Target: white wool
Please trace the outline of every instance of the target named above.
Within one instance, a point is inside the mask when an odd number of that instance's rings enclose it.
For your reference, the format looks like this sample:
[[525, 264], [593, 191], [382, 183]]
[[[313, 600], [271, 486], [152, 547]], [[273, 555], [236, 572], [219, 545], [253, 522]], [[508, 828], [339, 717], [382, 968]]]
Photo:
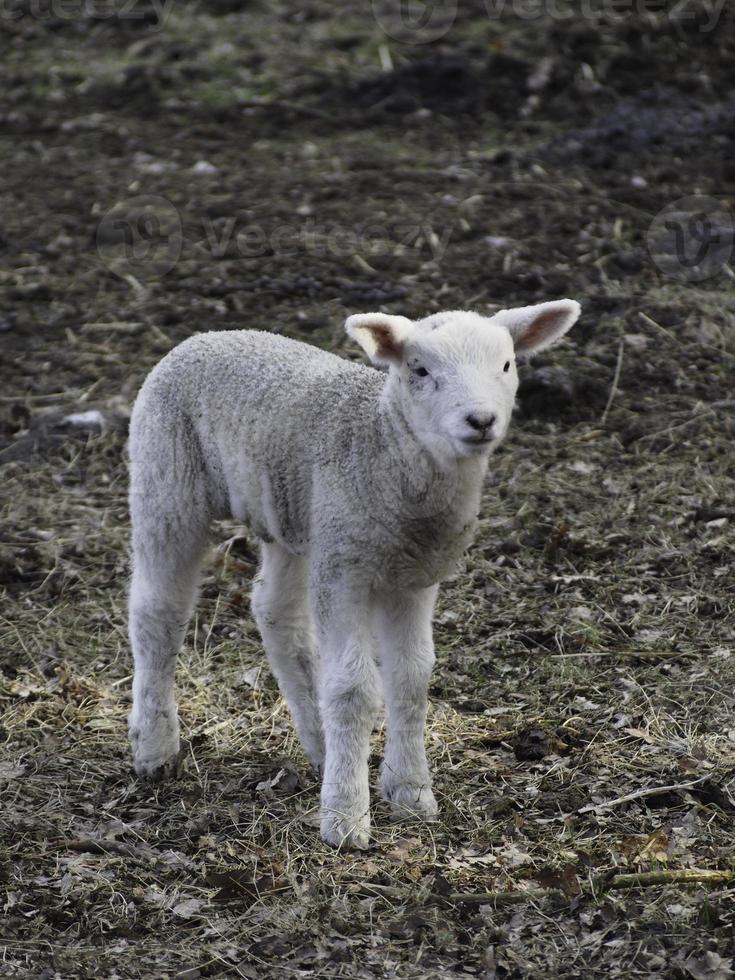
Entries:
[[154, 777], [173, 773], [180, 744], [173, 681], [176, 659], [195, 600], [199, 569], [213, 519], [230, 517], [247, 522], [262, 541], [262, 560], [251, 603], [267, 655], [311, 763], [322, 772], [322, 837], [333, 845], [367, 846], [369, 831], [368, 744], [376, 712], [385, 700], [388, 728], [380, 790], [397, 817], [415, 814], [431, 820], [437, 811], [423, 745], [427, 690], [434, 657], [431, 620], [438, 586], [473, 538], [489, 456], [507, 432], [517, 388], [515, 350], [530, 352], [555, 342], [579, 316], [579, 304], [565, 300], [486, 316], [462, 310], [436, 314], [419, 321], [378, 313], [348, 317], [346, 330], [386, 372], [357, 364], [296, 341], [256, 330], [198, 334], [177, 347], [149, 374], [133, 409], [130, 436], [133, 573], [130, 600], [130, 629], [135, 665], [130, 732], [136, 771]]

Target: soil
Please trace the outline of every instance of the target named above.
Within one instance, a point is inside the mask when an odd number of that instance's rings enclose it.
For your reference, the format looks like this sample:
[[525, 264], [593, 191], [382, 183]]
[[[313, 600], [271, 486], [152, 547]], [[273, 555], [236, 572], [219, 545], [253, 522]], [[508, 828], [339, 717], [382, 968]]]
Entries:
[[[549, 5], [523, 17], [515, 4], [464, 3], [440, 37], [410, 44], [391, 5], [212, 1], [52, 7], [20, 1], [0, 15], [0, 291], [0, 590], [0, 940], [3, 976], [14, 977], [690, 977], [712, 980], [733, 976], [735, 760], [733, 611], [735, 540], [733, 217], [735, 108], [735, 16], [696, 0], [664, 13], [661, 3]], [[165, 352], [195, 331], [250, 327], [272, 330], [357, 358], [341, 329], [346, 314], [378, 308], [415, 317], [442, 308], [495, 309], [565, 296], [580, 300], [584, 315], [565, 343], [524, 366], [515, 429], [492, 463], [479, 536], [460, 571], [443, 587], [436, 628], [438, 655], [427, 738], [442, 815], [437, 825], [394, 826], [376, 803], [374, 846], [362, 855], [335, 854], [320, 842], [315, 824], [318, 791], [262, 655], [247, 599], [257, 560], [254, 539], [236, 525], [222, 525], [180, 664], [179, 698], [186, 748], [177, 780], [154, 788], [132, 776], [125, 732], [131, 668], [125, 629], [128, 533], [125, 444], [129, 410], [143, 377]], [[661, 872], [654, 879], [616, 880], [615, 875]]]

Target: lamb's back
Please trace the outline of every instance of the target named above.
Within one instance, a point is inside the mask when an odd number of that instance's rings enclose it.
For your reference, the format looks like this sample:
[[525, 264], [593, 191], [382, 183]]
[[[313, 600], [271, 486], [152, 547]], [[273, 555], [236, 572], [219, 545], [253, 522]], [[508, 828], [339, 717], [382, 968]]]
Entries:
[[197, 335], [186, 341], [171, 353], [185, 364], [186, 384], [188, 397], [208, 402], [213, 394], [216, 402], [228, 401], [231, 410], [245, 408], [254, 402], [263, 413], [297, 403], [302, 410], [309, 410], [312, 404], [320, 412], [330, 407], [334, 411], [357, 395], [369, 395], [382, 385], [381, 375], [373, 369], [349, 361], [312, 345], [264, 331], [243, 330], [215, 332]]
[[316, 470], [339, 472], [361, 442], [383, 388], [384, 376], [379, 372], [295, 340], [260, 331], [227, 331], [196, 335], [174, 348], [149, 376], [141, 396], [169, 409], [172, 404], [193, 428], [221, 504], [220, 511], [250, 522], [263, 537], [271, 537], [299, 551], [309, 542], [312, 505], [311, 496]]

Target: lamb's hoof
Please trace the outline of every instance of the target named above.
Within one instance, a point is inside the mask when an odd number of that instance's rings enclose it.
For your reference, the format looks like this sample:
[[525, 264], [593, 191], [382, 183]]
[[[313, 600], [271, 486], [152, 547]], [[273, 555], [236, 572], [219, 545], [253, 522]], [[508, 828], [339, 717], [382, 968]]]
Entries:
[[350, 818], [330, 812], [322, 814], [321, 825], [321, 836], [324, 841], [339, 850], [367, 850], [370, 845], [370, 824], [368, 815], [364, 814], [354, 818]]
[[149, 759], [145, 758], [134, 758], [134, 769], [137, 775], [148, 782], [155, 783], [160, 783], [172, 778], [178, 774], [180, 761], [180, 752], [173, 756], [164, 759], [158, 758]]
[[166, 718], [164, 724], [159, 723], [153, 730], [144, 730], [130, 720], [129, 735], [133, 758], [133, 767], [138, 776], [152, 782], [161, 782], [175, 776], [179, 770], [180, 752], [180, 741], [177, 721]]
[[430, 786], [418, 786], [414, 784], [395, 784], [391, 786], [383, 785], [382, 790], [383, 798], [391, 805], [391, 820], [395, 822], [406, 822], [419, 821], [432, 822], [438, 819], [438, 805]]
[[325, 759], [323, 752], [319, 753], [306, 751], [306, 755], [311, 767], [316, 777], [320, 780], [323, 776]]

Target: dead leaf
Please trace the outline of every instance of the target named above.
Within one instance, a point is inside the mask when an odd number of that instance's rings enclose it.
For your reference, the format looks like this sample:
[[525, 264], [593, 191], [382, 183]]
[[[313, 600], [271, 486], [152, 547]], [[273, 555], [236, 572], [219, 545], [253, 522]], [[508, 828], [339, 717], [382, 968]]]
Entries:
[[292, 766], [284, 766], [271, 776], [260, 782], [256, 786], [256, 792], [267, 797], [274, 795], [275, 793], [284, 794], [289, 794], [295, 792], [300, 785], [299, 773]]
[[623, 728], [622, 731], [631, 736], [639, 739], [649, 744], [653, 744], [654, 740], [650, 736], [647, 731], [639, 728], [630, 727], [628, 728]]
[[14, 763], [7, 761], [2, 761], [0, 764], [0, 780], [8, 780], [17, 778], [23, 776], [25, 772], [25, 766], [21, 765], [15, 765]]
[[254, 691], [259, 691], [263, 689], [263, 684], [262, 680], [263, 668], [258, 667], [241, 670], [236, 676], [234, 683], [235, 688], [248, 688]]
[[502, 863], [512, 868], [516, 868], [531, 862], [531, 856], [513, 843], [511, 843], [499, 852], [497, 856], [502, 859]]
[[304, 812], [300, 815], [300, 822], [306, 826], [313, 828], [319, 829], [321, 824], [321, 819], [320, 810], [317, 806]]
[[581, 893], [581, 888], [574, 865], [568, 863], [559, 869], [543, 869], [537, 872], [534, 876], [536, 881], [544, 887], [557, 890], [562, 892], [569, 897], [573, 897]]
[[58, 881], [58, 886], [61, 897], [64, 898], [69, 894], [73, 887], [74, 883], [74, 876], [68, 872]]
[[512, 743], [515, 756], [519, 761], [539, 761], [552, 752], [548, 734], [540, 729], [531, 729], [520, 732], [514, 739]]
[[35, 695], [46, 693], [46, 686], [32, 679], [30, 675], [26, 673], [21, 677], [8, 681], [7, 687], [10, 694], [21, 699], [28, 699]]
[[488, 852], [481, 852], [472, 848], [465, 848], [458, 851], [447, 860], [446, 865], [448, 869], [455, 870], [465, 869], [469, 866], [489, 866], [496, 867], [498, 864], [498, 860], [495, 854]]
[[583, 710], [595, 711], [600, 709], [601, 705], [586, 698], [581, 695], [577, 695], [574, 699], [574, 707]]
[[683, 964], [686, 970], [694, 980], [727, 980], [735, 975], [731, 968], [732, 958], [722, 958], [717, 952], [707, 951], [703, 957], [697, 958], [690, 956]]
[[200, 899], [194, 898], [190, 898], [177, 903], [172, 909], [173, 914], [179, 917], [187, 919], [196, 916], [205, 903]]
[[236, 902], [241, 905], [248, 907], [269, 893], [280, 891], [287, 887], [287, 883], [273, 875], [261, 875], [255, 876], [253, 867], [247, 866], [234, 866], [216, 870], [208, 870], [204, 880], [207, 887], [218, 890], [213, 898], [213, 902], [224, 903]]
[[434, 874], [434, 877], [432, 885], [432, 893], [444, 896], [448, 895], [452, 892], [452, 888], [450, 884], [443, 874], [437, 869]]
[[[416, 837], [406, 837], [398, 840], [393, 848], [387, 852], [386, 857], [393, 862], [403, 864], [423, 858], [426, 849], [424, 844], [420, 838]], [[416, 852], [420, 849], [420, 853]]]
[[639, 851], [635, 858], [636, 863], [647, 863], [653, 861], [664, 863], [668, 862], [668, 847], [669, 843], [667, 835], [660, 828], [651, 833]]

